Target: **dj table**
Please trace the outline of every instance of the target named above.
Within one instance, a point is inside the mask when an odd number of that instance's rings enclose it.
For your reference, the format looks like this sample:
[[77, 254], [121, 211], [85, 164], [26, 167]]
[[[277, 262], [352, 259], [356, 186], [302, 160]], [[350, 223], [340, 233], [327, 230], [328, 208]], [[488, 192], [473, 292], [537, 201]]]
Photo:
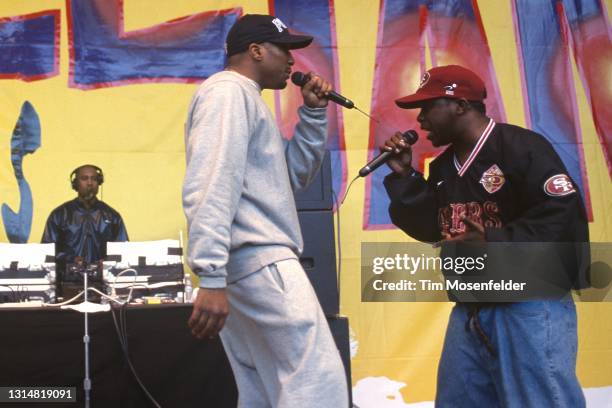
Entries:
[[[219, 408], [236, 406], [237, 392], [229, 363], [219, 340], [196, 340], [190, 333], [186, 323], [193, 307], [189, 304], [165, 305], [131, 306], [125, 312], [129, 356], [141, 380], [162, 407], [204, 407]], [[76, 387], [77, 403], [13, 404], [22, 408], [30, 406], [71, 407], [83, 407], [84, 349], [83, 341], [84, 315], [74, 311], [46, 308], [0, 309], [0, 387], [13, 386], [53, 386]], [[153, 407], [134, 378], [124, 357], [111, 312], [89, 314], [90, 352], [90, 374], [92, 382], [91, 408]], [[0, 407], [12, 405], [0, 403]], [[118, 309], [114, 314], [119, 318]]]

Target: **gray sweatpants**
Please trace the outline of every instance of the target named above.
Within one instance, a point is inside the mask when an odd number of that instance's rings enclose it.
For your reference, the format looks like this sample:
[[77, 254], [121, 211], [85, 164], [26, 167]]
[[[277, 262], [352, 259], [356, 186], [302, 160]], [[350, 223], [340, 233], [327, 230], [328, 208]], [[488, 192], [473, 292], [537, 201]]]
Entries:
[[348, 392], [345, 374], [339, 353], [313, 289], [299, 262], [295, 258], [271, 264], [228, 286], [227, 290], [230, 306], [230, 313], [220, 336], [232, 367], [239, 391], [238, 408], [278, 407], [307, 408], [348, 408]]

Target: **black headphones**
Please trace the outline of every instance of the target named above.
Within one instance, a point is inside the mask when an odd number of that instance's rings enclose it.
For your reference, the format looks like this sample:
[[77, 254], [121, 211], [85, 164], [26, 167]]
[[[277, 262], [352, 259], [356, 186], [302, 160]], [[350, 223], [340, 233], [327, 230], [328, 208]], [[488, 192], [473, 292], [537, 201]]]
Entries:
[[78, 186], [77, 175], [80, 170], [85, 167], [91, 167], [96, 171], [97, 175], [97, 179], [98, 185], [102, 185], [104, 182], [104, 175], [102, 170], [98, 167], [94, 165], [90, 164], [86, 164], [78, 167], [71, 172], [70, 176], [70, 180], [71, 186], [73, 190], [78, 191]]

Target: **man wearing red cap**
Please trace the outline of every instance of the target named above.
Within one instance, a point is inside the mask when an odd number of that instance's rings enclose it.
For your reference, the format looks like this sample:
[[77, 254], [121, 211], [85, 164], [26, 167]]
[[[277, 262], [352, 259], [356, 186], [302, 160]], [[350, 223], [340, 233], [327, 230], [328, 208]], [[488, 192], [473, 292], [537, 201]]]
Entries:
[[323, 159], [327, 139], [326, 94], [332, 89], [329, 83], [312, 72], [302, 90], [304, 105], [298, 109], [299, 120], [293, 138], [288, 141], [282, 137], [273, 116], [261, 96], [262, 89], [281, 89], [286, 86], [294, 61], [290, 50], [306, 47], [313, 41], [313, 37], [291, 34], [281, 19], [265, 15], [244, 15], [229, 31], [226, 42], [227, 68], [206, 80], [197, 90], [190, 105], [186, 126], [186, 145], [187, 163], [183, 191], [183, 201], [189, 232], [188, 264], [200, 278], [200, 287], [189, 322], [193, 334], [201, 340], [220, 336], [232, 367], [239, 392], [239, 407], [319, 407], [340, 408], [348, 406], [347, 382], [338, 351], [313, 289], [298, 260], [303, 247], [293, 192], [308, 185], [315, 175]]
[[[386, 141], [384, 149], [396, 153], [388, 163], [393, 172], [385, 178], [385, 187], [391, 201], [389, 211], [392, 222], [416, 240], [441, 243], [444, 251], [453, 244], [480, 243], [479, 247], [490, 248], [496, 243], [551, 243], [558, 250], [560, 243], [588, 242], [588, 224], [581, 197], [562, 162], [549, 142], [539, 134], [513, 125], [498, 123], [486, 116], [484, 83], [475, 73], [463, 67], [452, 65], [430, 69], [424, 74], [418, 89], [414, 94], [395, 100], [398, 106], [405, 109], [421, 108], [417, 120], [434, 146], [448, 146], [430, 165], [427, 179], [413, 168], [411, 148], [398, 133]], [[571, 297], [571, 289], [587, 286], [578, 266], [587, 259], [580, 253], [558, 253], [560, 267], [553, 272], [555, 294], [538, 292], [520, 302], [508, 302], [497, 299], [473, 302], [449, 291], [449, 297], [457, 302], [450, 317], [438, 372], [436, 407], [580, 407], [586, 404], [575, 372], [577, 343], [575, 307]], [[525, 275], [538, 275], [539, 270], [531, 269]]]

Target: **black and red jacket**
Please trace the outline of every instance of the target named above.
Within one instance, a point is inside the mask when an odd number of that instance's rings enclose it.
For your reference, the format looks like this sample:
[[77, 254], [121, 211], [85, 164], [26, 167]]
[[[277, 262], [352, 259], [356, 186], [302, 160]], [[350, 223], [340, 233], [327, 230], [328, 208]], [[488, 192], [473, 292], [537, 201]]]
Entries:
[[[430, 163], [428, 180], [419, 171], [405, 177], [392, 173], [385, 178], [384, 184], [391, 201], [389, 211], [392, 222], [410, 236], [420, 241], [433, 242], [442, 240], [442, 231], [454, 236], [464, 233], [467, 226], [460, 220], [464, 216], [474, 219], [485, 227], [485, 238], [487, 242], [546, 242], [585, 243], [589, 241], [588, 222], [581, 196], [560, 158], [547, 140], [535, 132], [513, 125], [498, 123], [491, 120], [463, 166], [457, 162], [452, 145]], [[585, 282], [579, 283], [574, 262], [582, 262], [575, 259], [565, 266], [573, 281], [573, 287], [585, 287]]]

